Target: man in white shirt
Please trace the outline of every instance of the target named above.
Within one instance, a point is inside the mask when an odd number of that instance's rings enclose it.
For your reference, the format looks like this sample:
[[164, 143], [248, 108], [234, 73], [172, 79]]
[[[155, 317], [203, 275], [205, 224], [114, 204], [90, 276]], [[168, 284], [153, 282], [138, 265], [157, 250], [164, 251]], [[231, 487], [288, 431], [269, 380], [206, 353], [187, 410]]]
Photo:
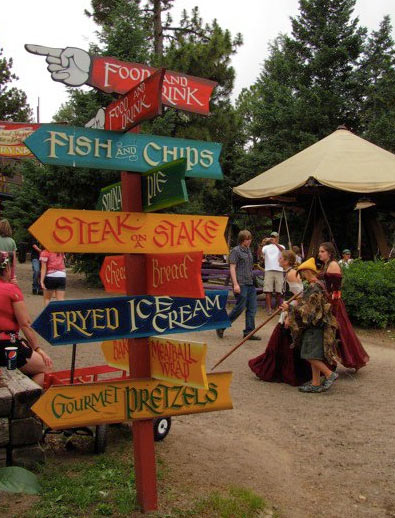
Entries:
[[281, 253], [285, 248], [284, 246], [278, 244], [279, 238], [279, 234], [275, 232], [270, 233], [271, 243], [262, 247], [262, 254], [264, 259], [265, 267], [264, 285], [263, 290], [266, 296], [266, 309], [268, 314], [272, 314], [271, 303], [272, 292], [274, 291], [276, 295], [276, 309], [280, 304], [283, 287], [284, 278], [283, 269], [279, 263], [279, 257]]

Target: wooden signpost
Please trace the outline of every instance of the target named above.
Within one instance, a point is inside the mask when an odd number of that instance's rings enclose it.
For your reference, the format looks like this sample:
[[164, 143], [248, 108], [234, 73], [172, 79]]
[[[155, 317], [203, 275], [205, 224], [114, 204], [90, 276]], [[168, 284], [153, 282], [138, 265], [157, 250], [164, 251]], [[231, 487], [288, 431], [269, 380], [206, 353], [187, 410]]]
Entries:
[[208, 374], [208, 389], [200, 389], [153, 379], [132, 379], [84, 384], [51, 386], [31, 408], [49, 427], [54, 429], [84, 426], [91, 426], [104, 423], [118, 423], [132, 420], [149, 419], [162, 416], [169, 416], [225, 410], [233, 408], [229, 390], [232, 376], [231, 372]]
[[122, 201], [121, 186], [121, 182], [118, 182], [101, 189], [100, 193], [99, 198], [96, 205], [96, 210], [105, 211], [113, 211], [117, 212], [122, 211]]
[[165, 339], [157, 337], [152, 337], [149, 339], [151, 368], [151, 377], [157, 379], [192, 387], [206, 389], [208, 388], [205, 362], [207, 349], [207, 345], [204, 343], [193, 342], [186, 340], [182, 341], [173, 339]]
[[[203, 252], [188, 252], [190, 253], [170, 254], [149, 254], [145, 255], [147, 278], [147, 286], [146, 293], [149, 295], [169, 295], [175, 297], [183, 297], [204, 298], [204, 290], [201, 275], [201, 265], [203, 256]], [[105, 257], [99, 275], [106, 292], [111, 293], [126, 294], [126, 283], [125, 260], [123, 255]]]
[[145, 120], [149, 120], [154, 118], [162, 113], [162, 86], [165, 69], [160, 69], [130, 90], [126, 95], [107, 106], [105, 112], [105, 130], [125, 131], [129, 130]]
[[202, 251], [208, 254], [225, 254], [229, 251], [224, 236], [228, 217], [166, 214], [149, 214], [129, 212], [104, 212], [84, 210], [49, 209], [28, 229], [44, 247], [54, 252], [97, 253], [124, 253], [135, 254], [158, 253], [175, 253], [195, 251]]
[[25, 144], [40, 161], [45, 164], [75, 167], [145, 172], [164, 163], [183, 158], [187, 160], [186, 176], [200, 178], [223, 179], [223, 175], [219, 160], [222, 145], [217, 143], [168, 137], [107, 131], [82, 127], [65, 126], [54, 124], [41, 124], [39, 128], [25, 140]]
[[156, 297], [145, 295], [107, 298], [58, 301], [53, 302], [44, 308], [32, 325], [36, 332], [46, 340], [53, 345], [59, 345], [91, 342], [123, 338], [135, 338], [205, 330], [229, 327], [230, 323], [226, 310], [227, 292], [219, 291], [207, 291], [204, 299], [199, 299], [163, 296]]
[[[73, 87], [87, 84], [108, 93], [114, 92], [125, 94], [159, 69], [141, 64], [121, 61], [115, 58], [106, 56], [92, 56], [86, 51], [73, 47], [68, 47], [63, 49], [31, 44], [26, 44], [25, 49], [31, 53], [46, 57], [48, 63], [58, 65], [55, 71], [51, 71], [52, 78], [57, 81]], [[204, 115], [209, 115], [209, 103], [211, 94], [217, 82], [177, 72], [167, 70], [163, 81], [162, 98], [163, 104], [171, 107]]]

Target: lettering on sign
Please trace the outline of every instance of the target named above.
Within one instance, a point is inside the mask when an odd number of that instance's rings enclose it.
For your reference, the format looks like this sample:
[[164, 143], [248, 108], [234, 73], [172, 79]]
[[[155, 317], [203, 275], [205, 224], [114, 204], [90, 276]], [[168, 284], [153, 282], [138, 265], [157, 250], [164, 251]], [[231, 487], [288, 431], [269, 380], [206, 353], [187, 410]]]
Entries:
[[202, 343], [154, 337], [150, 337], [149, 342], [150, 352], [151, 374], [153, 378], [169, 381], [199, 388], [208, 388], [205, 364], [207, 345]]
[[123, 97], [115, 101], [108, 106], [105, 113], [105, 130], [120, 130], [124, 131], [132, 128], [143, 121], [151, 119], [162, 113], [162, 86], [165, 69], [161, 69], [153, 74], [133, 88]]
[[114, 211], [118, 212], [122, 210], [122, 199], [121, 182], [118, 182], [102, 189], [101, 189], [99, 198], [96, 206], [96, 210], [107, 211]]
[[156, 335], [169, 334], [229, 327], [229, 321], [226, 309], [227, 292], [219, 291], [207, 291], [203, 299], [162, 296], [157, 297], [146, 295], [130, 297], [115, 297], [111, 298], [56, 301], [45, 307], [31, 326], [44, 338], [53, 345], [90, 342], [123, 338], [136, 338]]
[[53, 124], [41, 124], [39, 128], [25, 140], [25, 144], [42, 163], [62, 166], [100, 168], [118, 170], [129, 170], [144, 173], [155, 167], [184, 157], [186, 161], [186, 175], [192, 177], [222, 179], [223, 175], [219, 161], [219, 157], [222, 147], [219, 143], [133, 133], [125, 133], [81, 127], [64, 126]]
[[201, 250], [205, 253], [226, 254], [228, 250], [224, 235], [227, 217], [209, 216], [175, 215], [116, 212], [83, 211], [63, 209], [48, 209], [28, 230], [48, 249], [55, 252], [128, 253], [173, 253]]
[[113, 293], [126, 294], [126, 277], [125, 262], [123, 254], [122, 256], [109, 256], [105, 257], [101, 268], [99, 274], [102, 283], [104, 287], [106, 292]]
[[162, 416], [170, 416], [233, 409], [230, 393], [230, 386], [232, 373], [228, 372], [208, 374], [208, 388], [204, 389], [150, 379], [141, 379], [113, 380], [95, 383], [55, 386], [50, 387], [32, 407], [37, 416], [53, 429], [68, 428], [80, 426], [90, 426], [98, 424], [123, 422], [129, 420], [146, 419]]
[[128, 339], [119, 339], [117, 340], [113, 340], [102, 342], [101, 347], [104, 356], [108, 365], [112, 367], [122, 369], [129, 373], [129, 356]]

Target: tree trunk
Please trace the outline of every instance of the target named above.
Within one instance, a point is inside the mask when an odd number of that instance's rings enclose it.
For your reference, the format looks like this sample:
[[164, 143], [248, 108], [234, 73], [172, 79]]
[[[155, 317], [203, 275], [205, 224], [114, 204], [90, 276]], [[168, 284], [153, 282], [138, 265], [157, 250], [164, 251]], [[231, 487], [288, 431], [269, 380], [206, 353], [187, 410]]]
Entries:
[[161, 58], [163, 55], [163, 35], [161, 15], [162, 11], [161, 0], [153, 0], [153, 7], [154, 15], [153, 13], [154, 33], [154, 51], [155, 55]]

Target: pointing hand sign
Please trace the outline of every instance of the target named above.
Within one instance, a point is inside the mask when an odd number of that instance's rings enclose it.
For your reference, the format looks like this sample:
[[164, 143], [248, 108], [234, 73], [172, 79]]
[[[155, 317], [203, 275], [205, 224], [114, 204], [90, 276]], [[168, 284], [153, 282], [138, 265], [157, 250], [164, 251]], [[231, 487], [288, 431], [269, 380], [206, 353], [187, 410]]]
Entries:
[[46, 56], [46, 61], [49, 65], [47, 68], [50, 73], [53, 80], [64, 83], [69, 86], [80, 86], [86, 83], [89, 77], [89, 73], [91, 62], [91, 57], [86, 51], [73, 47], [68, 47], [64, 49], [60, 48], [56, 48], [30, 44], [26, 44], [25, 49], [29, 52], [37, 55]]

